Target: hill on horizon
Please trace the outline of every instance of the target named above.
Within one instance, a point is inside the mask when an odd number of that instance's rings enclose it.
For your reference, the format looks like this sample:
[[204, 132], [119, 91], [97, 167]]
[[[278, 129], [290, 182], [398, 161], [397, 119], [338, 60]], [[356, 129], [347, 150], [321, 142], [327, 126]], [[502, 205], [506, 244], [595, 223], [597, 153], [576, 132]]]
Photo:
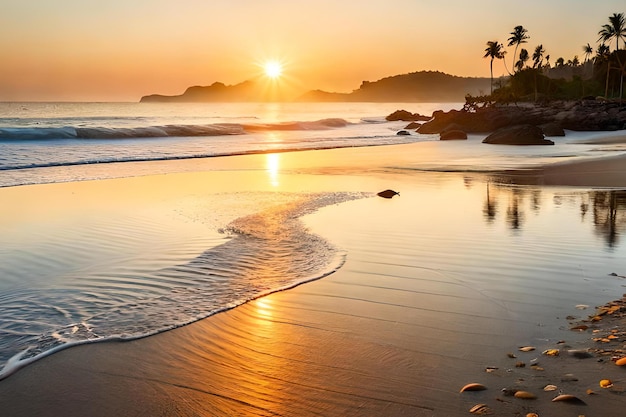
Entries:
[[463, 77], [455, 76], [436, 71], [420, 71], [411, 73], [387, 77], [373, 82], [363, 81], [359, 88], [349, 93], [328, 92], [320, 90], [312, 90], [294, 99], [289, 99], [275, 95], [270, 99], [263, 95], [262, 89], [253, 81], [247, 81], [234, 85], [228, 86], [220, 82], [216, 82], [209, 86], [197, 86], [189, 87], [183, 94], [171, 96], [155, 94], [141, 97], [141, 102], [242, 102], [285, 101], [308, 102], [465, 102], [465, 94], [484, 95], [490, 88], [490, 78]]

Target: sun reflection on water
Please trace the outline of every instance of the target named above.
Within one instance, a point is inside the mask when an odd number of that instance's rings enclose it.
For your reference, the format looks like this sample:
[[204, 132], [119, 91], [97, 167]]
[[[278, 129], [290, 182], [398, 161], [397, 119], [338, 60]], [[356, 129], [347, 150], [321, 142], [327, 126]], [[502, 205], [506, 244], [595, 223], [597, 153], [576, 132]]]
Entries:
[[266, 170], [269, 176], [271, 186], [278, 187], [280, 184], [279, 180], [280, 158], [280, 154], [266, 154]]

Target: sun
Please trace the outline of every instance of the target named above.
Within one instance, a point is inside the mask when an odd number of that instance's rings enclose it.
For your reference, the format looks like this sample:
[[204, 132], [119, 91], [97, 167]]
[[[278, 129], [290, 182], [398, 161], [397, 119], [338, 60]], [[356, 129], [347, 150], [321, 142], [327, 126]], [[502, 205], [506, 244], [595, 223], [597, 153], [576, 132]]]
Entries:
[[276, 79], [280, 77], [282, 75], [283, 69], [282, 65], [280, 62], [276, 61], [267, 61], [263, 66], [266, 77], [267, 76], [272, 79]]

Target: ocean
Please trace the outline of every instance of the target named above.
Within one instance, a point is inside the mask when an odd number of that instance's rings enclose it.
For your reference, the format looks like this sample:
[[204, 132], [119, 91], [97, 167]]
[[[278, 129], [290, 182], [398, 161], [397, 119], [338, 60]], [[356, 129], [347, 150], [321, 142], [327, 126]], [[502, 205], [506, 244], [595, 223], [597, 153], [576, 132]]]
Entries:
[[[162, 211], [125, 212], [123, 200], [136, 198], [107, 189], [94, 196], [79, 188], [65, 193], [62, 183], [133, 177], [140, 183], [142, 176], [192, 172], [198, 167], [191, 162], [210, 158], [261, 153], [271, 156], [279, 152], [423, 143], [423, 151], [377, 173], [382, 176], [401, 173], [411, 179], [456, 175], [486, 174], [508, 169], [523, 169], [557, 161], [609, 156], [625, 150], [617, 144], [581, 144], [582, 139], [619, 133], [570, 132], [553, 147], [502, 147], [479, 144], [484, 135], [470, 135], [469, 141], [440, 142], [437, 135], [397, 135], [407, 122], [386, 122], [385, 116], [400, 108], [429, 116], [434, 110], [460, 108], [460, 103], [329, 103], [163, 104], [141, 103], [0, 103], [0, 186], [8, 189], [58, 183], [55, 193], [21, 206], [11, 199], [0, 202], [6, 212], [14, 213], [15, 224], [6, 222], [0, 241], [0, 379], [33, 361], [70, 346], [98, 341], [141, 338], [184, 325], [265, 295], [329, 275], [341, 268], [348, 254], [332, 241], [313, 233], [298, 220], [327, 206], [358, 207], [365, 213], [374, 193], [356, 186], [312, 192], [292, 193], [246, 190], [223, 191], [210, 196], [211, 207], [199, 207], [179, 196], [164, 203], [174, 214], [165, 218]], [[509, 266], [517, 280], [539, 271], [566, 283], [565, 272], [582, 280], [570, 290], [578, 296], [586, 291], [591, 280], [602, 290], [620, 288], [617, 279], [608, 284], [586, 268], [605, 267], [601, 275], [624, 272], [624, 247], [618, 238], [623, 230], [621, 206], [610, 205], [611, 198], [622, 198], [618, 191], [571, 189], [527, 188], [479, 181], [475, 188], [467, 175], [460, 189], [429, 180], [421, 186], [407, 179], [406, 188], [425, 198], [442, 190], [482, 213], [463, 236], [461, 255], [451, 272], [457, 277], [465, 268], [487, 283], [495, 273], [493, 262], [475, 250], [488, 230], [490, 246], [511, 246], [519, 261]], [[452, 268], [443, 248], [459, 247], [456, 230], [446, 230], [448, 210], [455, 205], [442, 200], [429, 209], [432, 227], [428, 262], [436, 270]], [[56, 215], [57, 200], [81, 198], [79, 190], [85, 193], [79, 203], [84, 210]], [[526, 252], [539, 246], [559, 260], [553, 265]], [[407, 249], [414, 237], [399, 233], [398, 243], [390, 243], [389, 251]], [[598, 217], [611, 212], [613, 223], [606, 226]], [[493, 233], [493, 224], [502, 220], [502, 233]], [[243, 182], [256, 172], [240, 172]], [[371, 237], [366, 227], [359, 232]], [[601, 229], [611, 227], [613, 236]], [[165, 163], [146, 165], [151, 160]]]

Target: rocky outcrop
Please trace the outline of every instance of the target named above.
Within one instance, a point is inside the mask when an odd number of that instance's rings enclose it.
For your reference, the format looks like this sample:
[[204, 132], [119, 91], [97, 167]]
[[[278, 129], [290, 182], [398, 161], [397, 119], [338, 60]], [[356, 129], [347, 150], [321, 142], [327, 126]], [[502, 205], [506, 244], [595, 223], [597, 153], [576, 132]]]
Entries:
[[558, 137], [563, 137], [565, 136], [565, 132], [558, 122], [550, 122], [539, 126], [542, 130], [545, 136], [551, 137], [560, 136]]
[[385, 117], [387, 121], [427, 121], [431, 119], [431, 117], [426, 116], [404, 110], [397, 110]]
[[440, 134], [440, 140], [467, 140], [467, 135], [465, 131], [452, 129], [450, 130], [446, 130]]
[[483, 143], [492, 144], [515, 145], [554, 145], [553, 141], [545, 139], [541, 128], [532, 125], [524, 124], [526, 125], [511, 126], [500, 129], [486, 137], [483, 141]]
[[563, 129], [579, 131], [606, 131], [626, 129], [626, 104], [622, 104], [600, 100], [581, 100], [579, 101], [562, 101], [545, 104], [496, 105], [491, 107], [479, 108], [474, 111], [458, 110], [452, 110], [448, 112], [438, 111], [434, 112], [431, 120], [427, 121], [417, 128], [417, 133], [428, 134], [439, 134], [454, 125], [454, 130], [461, 130], [468, 133], [488, 133], [506, 127], [524, 124], [544, 127], [548, 136], [560, 136]]

